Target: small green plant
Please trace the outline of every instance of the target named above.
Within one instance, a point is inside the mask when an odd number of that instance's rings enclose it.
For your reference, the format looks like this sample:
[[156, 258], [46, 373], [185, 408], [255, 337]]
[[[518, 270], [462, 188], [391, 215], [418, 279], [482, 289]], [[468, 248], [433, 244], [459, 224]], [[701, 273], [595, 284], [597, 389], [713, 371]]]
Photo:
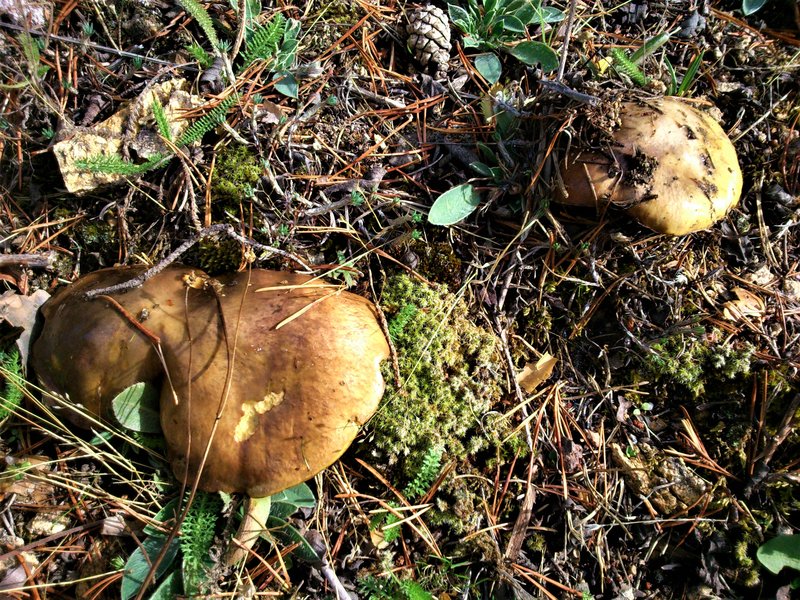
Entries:
[[208, 571], [215, 565], [210, 554], [216, 531], [217, 518], [222, 508], [222, 501], [218, 494], [199, 493], [190, 507], [181, 527], [180, 548], [183, 559], [183, 577], [184, 591], [188, 596], [201, 594], [208, 580]]
[[242, 71], [258, 60], [264, 61], [273, 75], [274, 84], [277, 91], [291, 98], [297, 98], [298, 92], [298, 82], [290, 71], [296, 57], [298, 46], [298, 35], [300, 31], [300, 22], [293, 19], [287, 19], [280, 13], [269, 20], [265, 25], [255, 24], [246, 36], [245, 49], [242, 55]]
[[[442, 453], [442, 448], [432, 445], [425, 454], [421, 464], [414, 477], [406, 486], [403, 491], [403, 495], [411, 502], [422, 497], [427, 491], [440, 472]], [[400, 520], [394, 513], [387, 513], [373, 520], [370, 526], [373, 530], [379, 527], [385, 528], [383, 533], [385, 542], [390, 543], [397, 539], [400, 533], [400, 527], [389, 527]], [[390, 503], [393, 508], [397, 508], [398, 504]]]
[[674, 32], [664, 32], [646, 40], [641, 47], [629, 55], [626, 51], [618, 48], [611, 49], [609, 53], [609, 59], [617, 73], [626, 75], [634, 84], [643, 87], [648, 84], [648, 79], [639, 66], [646, 57], [652, 54], [668, 42]]
[[666, 57], [664, 61], [670, 76], [670, 84], [667, 90], [667, 95], [684, 96], [689, 92], [696, 78], [703, 61], [704, 54], [701, 50], [693, 59], [689, 65], [680, 83], [677, 82], [677, 76], [674, 68]]
[[[75, 162], [78, 167], [92, 172], [109, 173], [127, 176], [138, 176], [164, 165], [171, 159], [173, 155], [156, 153], [143, 163], [135, 163], [124, 158], [120, 155], [96, 155]], [[198, 141], [207, 133], [224, 121], [228, 111], [238, 99], [238, 95], [231, 94], [188, 128], [175, 143], [179, 147], [188, 146]], [[154, 102], [151, 107], [160, 133], [167, 139], [171, 138], [167, 121], [160, 103]]]
[[0, 352], [0, 374], [2, 374], [4, 380], [0, 394], [0, 421], [6, 419], [21, 403], [23, 396], [24, 379], [21, 373], [21, 364], [18, 351], [15, 349], [9, 352]]
[[[299, 84], [290, 70], [295, 60], [298, 47], [299, 21], [287, 19], [280, 13], [276, 15], [264, 25], [256, 23], [254, 17], [255, 3], [246, 3], [246, 14], [239, 17], [246, 20], [246, 33], [241, 65], [238, 72], [242, 72], [256, 60], [266, 61], [268, 70], [273, 73], [274, 86], [277, 91], [289, 97], [297, 98]], [[76, 162], [76, 166], [90, 171], [128, 176], [137, 176], [164, 165], [172, 157], [168, 155], [156, 155], [143, 163], [134, 163], [119, 156], [96, 155]], [[200, 140], [206, 134], [224, 121], [229, 110], [239, 99], [238, 94], [233, 93], [192, 124], [174, 143], [179, 147], [188, 146]], [[198, 23], [218, 55], [229, 50], [229, 45], [226, 40], [220, 40], [214, 28], [213, 21], [204, 7], [196, 0], [179, 0], [180, 4]], [[153, 102], [151, 109], [161, 135], [172, 142], [168, 120], [160, 103]], [[213, 62], [213, 57], [197, 44], [193, 44], [186, 48], [201, 65], [208, 68]], [[31, 60], [38, 60], [38, 52], [31, 51]]]
[[185, 47], [185, 49], [197, 62], [201, 68], [206, 69], [212, 66], [214, 59], [204, 48], [195, 42], [192, 42], [191, 44]]
[[[449, 16], [454, 25], [464, 33], [464, 47], [506, 52], [527, 65], [541, 64], [543, 70], [552, 71], [558, 67], [558, 56], [547, 43], [528, 40], [528, 26], [560, 22], [564, 17], [563, 12], [551, 7], [543, 7], [538, 0], [467, 0], [465, 6], [449, 3], [448, 8]], [[490, 83], [498, 82], [502, 69], [498, 58], [493, 52], [476, 56], [475, 64], [476, 70]]]
[[172, 137], [167, 116], [162, 105], [158, 100], [154, 98], [151, 107], [152, 112], [156, 122], [160, 135], [166, 139], [172, 142]]
[[207, 133], [223, 122], [230, 108], [238, 101], [239, 97], [237, 94], [232, 94], [224, 100], [197, 121], [185, 131], [177, 141], [178, 147], [190, 145], [199, 140]]
[[202, 29], [214, 49], [215, 53], [219, 52], [220, 46], [220, 41], [214, 28], [213, 22], [210, 16], [204, 7], [196, 0], [178, 0], [179, 4], [195, 19]]
[[367, 600], [433, 600], [434, 596], [424, 589], [421, 585], [414, 581], [409, 579], [400, 579], [391, 573], [389, 577], [382, 579], [371, 575], [360, 579], [358, 582], [359, 593]]
[[[687, 340], [682, 336], [674, 336], [659, 341], [651, 345], [652, 353], [645, 357], [644, 365], [644, 375], [655, 380], [679, 385], [689, 391], [693, 397], [699, 397], [704, 391], [706, 382], [724, 382], [749, 373], [754, 347], [748, 343], [737, 345], [721, 342], [711, 343], [693, 339]], [[706, 336], [712, 340], [720, 336], [713, 330]], [[700, 336], [706, 332], [703, 328], [698, 328], [693, 334]]]

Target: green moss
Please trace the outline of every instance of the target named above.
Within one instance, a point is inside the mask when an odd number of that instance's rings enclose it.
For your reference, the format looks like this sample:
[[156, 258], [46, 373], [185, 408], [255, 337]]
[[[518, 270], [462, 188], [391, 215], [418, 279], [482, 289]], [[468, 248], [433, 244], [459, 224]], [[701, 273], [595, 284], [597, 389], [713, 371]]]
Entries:
[[258, 184], [263, 170], [256, 156], [245, 145], [233, 145], [221, 149], [217, 154], [215, 166], [211, 182], [212, 197], [215, 201], [228, 202], [238, 202], [253, 195], [253, 191]]
[[388, 383], [383, 405], [371, 422], [376, 446], [386, 452], [390, 465], [403, 460], [407, 473], [413, 473], [431, 445], [441, 447], [450, 457], [463, 459], [498, 443], [501, 433], [484, 427], [482, 422], [487, 412], [500, 399], [502, 391], [498, 382], [503, 381], [502, 367], [494, 335], [470, 321], [465, 303], [442, 286], [430, 286], [419, 283], [405, 274], [389, 278], [382, 294], [381, 303], [389, 321], [389, 329], [397, 351], [401, 381], [399, 387], [388, 365], [384, 374]]
[[462, 271], [460, 259], [456, 256], [450, 243], [443, 242], [433, 243], [418, 240], [413, 242], [410, 248], [419, 258], [419, 263], [416, 269], [428, 279], [447, 284], [453, 291], [462, 285], [461, 275]]
[[115, 247], [115, 243], [117, 239], [117, 228], [116, 224], [98, 220], [83, 221], [76, 227], [77, 237], [85, 249], [93, 251], [101, 251], [106, 250], [110, 247]]
[[237, 270], [242, 262], [242, 246], [237, 242], [229, 238], [207, 238], [200, 241], [198, 246], [199, 262], [201, 268], [210, 274], [213, 275]]
[[733, 343], [721, 341], [723, 336], [715, 330], [699, 339], [674, 336], [652, 345], [652, 353], [645, 358], [643, 376], [651, 379], [678, 384], [688, 389], [694, 397], [699, 397], [707, 387], [712, 388], [715, 382], [732, 380], [739, 376], [749, 374], [754, 348], [751, 343]]

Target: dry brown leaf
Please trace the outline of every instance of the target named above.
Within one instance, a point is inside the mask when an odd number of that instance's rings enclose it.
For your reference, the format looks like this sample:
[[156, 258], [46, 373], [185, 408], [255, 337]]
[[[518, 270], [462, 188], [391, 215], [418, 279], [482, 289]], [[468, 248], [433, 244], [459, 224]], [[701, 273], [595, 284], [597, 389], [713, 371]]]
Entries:
[[543, 382], [549, 378], [558, 360], [549, 353], [544, 353], [536, 363], [528, 363], [517, 376], [517, 380], [520, 386], [528, 393], [533, 393]]
[[732, 291], [737, 299], [723, 303], [723, 318], [732, 321], [738, 321], [754, 317], [761, 318], [767, 309], [763, 299], [749, 291], [743, 288], [734, 288]]
[[17, 342], [22, 365], [26, 365], [31, 342], [31, 336], [36, 320], [39, 308], [50, 296], [46, 291], [41, 289], [28, 296], [9, 291], [0, 296], [0, 321], [5, 321], [11, 326], [22, 330]]

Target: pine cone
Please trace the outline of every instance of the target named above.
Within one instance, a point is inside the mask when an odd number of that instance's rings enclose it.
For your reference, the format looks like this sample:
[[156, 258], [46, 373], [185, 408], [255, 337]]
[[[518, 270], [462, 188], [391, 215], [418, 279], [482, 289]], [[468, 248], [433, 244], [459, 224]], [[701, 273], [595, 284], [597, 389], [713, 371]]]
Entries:
[[427, 5], [414, 10], [408, 15], [407, 36], [407, 42], [409, 49], [420, 64], [436, 72], [436, 76], [440, 78], [446, 74], [451, 49], [449, 20], [446, 14], [439, 8], [431, 5]]

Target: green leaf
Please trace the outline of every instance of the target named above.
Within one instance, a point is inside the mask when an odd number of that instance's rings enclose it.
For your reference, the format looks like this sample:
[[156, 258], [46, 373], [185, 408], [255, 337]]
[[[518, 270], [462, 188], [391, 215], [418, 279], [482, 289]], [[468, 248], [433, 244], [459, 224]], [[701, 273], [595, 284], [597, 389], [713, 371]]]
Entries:
[[[166, 523], [173, 521], [178, 518], [179, 502], [179, 498], [174, 498], [163, 506], [155, 516], [153, 520], [157, 522]], [[164, 532], [149, 523], [143, 529], [143, 534], [150, 536], [163, 536]]]
[[756, 12], [762, 8], [766, 4], [766, 0], [742, 0], [742, 11], [745, 16], [748, 16]]
[[504, 31], [519, 34], [524, 34], [526, 30], [525, 24], [518, 18], [512, 15], [503, 15], [497, 20], [502, 24]]
[[484, 8], [484, 12], [486, 20], [491, 20], [494, 16], [497, 11], [498, 7], [498, 0], [484, 0], [483, 3]]
[[490, 84], [496, 83], [500, 78], [502, 71], [502, 66], [498, 57], [492, 53], [485, 53], [474, 56], [474, 60], [475, 68], [486, 81]]
[[480, 195], [471, 184], [461, 184], [441, 194], [434, 202], [429, 212], [428, 221], [434, 225], [449, 226], [461, 221], [471, 214], [480, 204]]
[[298, 97], [298, 83], [294, 76], [290, 73], [276, 73], [273, 79], [275, 82], [274, 87], [276, 91], [290, 98], [297, 99]]
[[469, 13], [461, 7], [453, 4], [448, 4], [448, 12], [450, 20], [463, 31], [467, 31], [466, 26], [471, 23], [471, 21]]
[[301, 508], [313, 508], [316, 504], [316, 500], [311, 490], [307, 484], [303, 483], [273, 495], [271, 498], [272, 505], [270, 514], [279, 518], [287, 518]]
[[[465, 36], [463, 39], [463, 44], [465, 48], [480, 48], [482, 44], [480, 40], [472, 36]], [[491, 45], [490, 43], [486, 45]]]
[[780, 535], [770, 540], [759, 547], [757, 551], [757, 557], [763, 566], [773, 573], [778, 574], [782, 568], [787, 567], [800, 571], [800, 535]]
[[319, 557], [313, 547], [297, 529], [285, 520], [277, 517], [271, 514], [267, 520], [267, 526], [271, 535], [281, 542], [287, 545], [297, 544], [298, 545], [294, 552], [302, 561], [311, 564], [315, 564], [319, 563]]
[[565, 14], [561, 11], [553, 7], [540, 7], [538, 10], [538, 16], [536, 20], [548, 24], [560, 22], [565, 19]]
[[534, 23], [539, 24], [540, 20], [539, 16], [542, 11], [531, 3], [531, 2], [527, 2], [514, 11], [514, 16], [526, 25]]
[[545, 72], [555, 70], [558, 66], [558, 56], [552, 48], [542, 42], [530, 41], [526, 41], [513, 46], [507, 46], [505, 49], [513, 56], [525, 64], [532, 65], [539, 63]]
[[158, 587], [149, 598], [149, 600], [174, 600], [182, 590], [181, 579], [177, 571], [173, 571], [167, 575]]
[[676, 96], [684, 96], [690, 89], [696, 77], [703, 60], [704, 53], [702, 50], [692, 61], [686, 71], [680, 85], [677, 90]]
[[[163, 547], [167, 538], [163, 536], [151, 536], [144, 540], [141, 546], [134, 551], [128, 559], [125, 566], [121, 587], [121, 600], [128, 600], [137, 594], [151, 568], [152, 563], [158, 555]], [[173, 539], [164, 557], [155, 572], [155, 579], [160, 578], [170, 567], [175, 559], [179, 546], [177, 539]]]
[[121, 425], [130, 430], [142, 433], [161, 433], [159, 410], [159, 390], [149, 383], [139, 382], [125, 389], [112, 400], [112, 409], [114, 416]]
[[478, 161], [472, 161], [469, 165], [472, 169], [480, 175], [487, 177], [491, 177], [492, 175], [491, 167], [482, 162]]

